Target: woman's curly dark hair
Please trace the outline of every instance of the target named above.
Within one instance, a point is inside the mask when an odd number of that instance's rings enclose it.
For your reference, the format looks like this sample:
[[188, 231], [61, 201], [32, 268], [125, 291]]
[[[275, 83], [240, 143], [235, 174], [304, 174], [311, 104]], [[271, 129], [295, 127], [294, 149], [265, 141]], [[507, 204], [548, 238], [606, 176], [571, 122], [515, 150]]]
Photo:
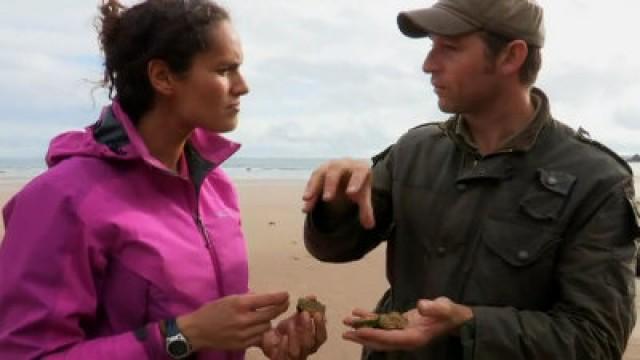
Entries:
[[226, 10], [209, 0], [147, 0], [131, 7], [126, 7], [116, 0], [104, 0], [99, 8], [100, 12], [96, 25], [99, 35], [99, 40], [104, 57], [104, 77], [101, 84], [108, 89], [110, 99], [117, 97], [123, 108], [135, 123], [151, 108], [154, 98], [154, 92], [147, 74], [147, 67], [150, 60], [157, 59], [165, 61], [174, 73], [184, 73], [190, 68], [194, 55], [214, 46], [208, 42], [207, 32], [210, 26], [229, 19], [229, 15]]

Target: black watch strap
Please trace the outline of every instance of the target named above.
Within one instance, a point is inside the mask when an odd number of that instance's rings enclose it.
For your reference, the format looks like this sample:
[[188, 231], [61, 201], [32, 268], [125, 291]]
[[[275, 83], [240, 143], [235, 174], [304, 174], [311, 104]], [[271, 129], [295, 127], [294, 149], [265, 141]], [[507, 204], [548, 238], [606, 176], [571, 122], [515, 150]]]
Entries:
[[179, 333], [179, 329], [177, 323], [176, 318], [172, 318], [165, 321], [165, 326], [166, 336], [168, 337], [177, 335]]
[[164, 322], [166, 350], [170, 358], [178, 360], [192, 359], [193, 353], [192, 347], [187, 338], [183, 335], [178, 327], [177, 322], [175, 318], [172, 318], [165, 321]]

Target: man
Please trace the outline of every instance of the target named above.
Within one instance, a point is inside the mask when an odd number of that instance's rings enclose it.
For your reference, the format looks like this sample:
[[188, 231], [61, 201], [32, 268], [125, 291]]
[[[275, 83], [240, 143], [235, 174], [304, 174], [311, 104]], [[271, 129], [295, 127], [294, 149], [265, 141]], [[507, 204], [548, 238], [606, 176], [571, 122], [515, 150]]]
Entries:
[[[410, 319], [405, 330], [358, 329], [344, 333], [346, 339], [365, 345], [364, 359], [510, 359], [620, 359], [635, 322], [635, 255], [639, 229], [630, 167], [614, 153], [588, 137], [584, 131], [575, 132], [552, 117], [546, 95], [533, 85], [540, 66], [540, 51], [544, 43], [543, 12], [537, 3], [525, 0], [440, 0], [432, 7], [398, 14], [399, 29], [409, 37], [429, 37], [433, 43], [422, 68], [429, 74], [441, 111], [453, 114], [446, 122], [426, 124], [411, 130], [369, 164], [349, 159], [331, 161], [318, 168], [309, 180], [304, 198], [306, 248], [321, 261], [341, 262], [358, 260], [386, 239], [389, 288], [375, 312], [401, 311]], [[352, 326], [354, 318], [371, 316], [361, 309], [344, 321]]]

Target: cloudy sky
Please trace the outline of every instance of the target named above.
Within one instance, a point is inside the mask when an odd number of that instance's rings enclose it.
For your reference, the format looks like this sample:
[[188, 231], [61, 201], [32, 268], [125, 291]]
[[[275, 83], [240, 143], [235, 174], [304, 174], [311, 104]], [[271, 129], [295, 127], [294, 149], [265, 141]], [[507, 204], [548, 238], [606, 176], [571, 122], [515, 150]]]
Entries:
[[[240, 126], [230, 137], [244, 144], [240, 156], [368, 157], [392, 142], [407, 129], [423, 122], [441, 120], [447, 117], [438, 111], [428, 77], [421, 72], [422, 61], [429, 48], [429, 41], [404, 38], [397, 29], [395, 19], [397, 11], [430, 5], [432, 0], [223, 0], [222, 4], [231, 10], [235, 25], [243, 41], [245, 60], [243, 69], [252, 91], [244, 100]], [[4, 1], [0, 4], [0, 157], [31, 157], [43, 154], [51, 137], [64, 130], [83, 127], [93, 122], [106, 100], [104, 91], [95, 88], [101, 74], [101, 61], [93, 25], [97, 2], [92, 0]], [[550, 96], [554, 115], [574, 127], [584, 127], [595, 138], [623, 154], [640, 153], [640, 52], [635, 35], [640, 33], [637, 19], [640, 3], [632, 0], [540, 0], [546, 11], [547, 44], [544, 50], [544, 64], [538, 83]]]

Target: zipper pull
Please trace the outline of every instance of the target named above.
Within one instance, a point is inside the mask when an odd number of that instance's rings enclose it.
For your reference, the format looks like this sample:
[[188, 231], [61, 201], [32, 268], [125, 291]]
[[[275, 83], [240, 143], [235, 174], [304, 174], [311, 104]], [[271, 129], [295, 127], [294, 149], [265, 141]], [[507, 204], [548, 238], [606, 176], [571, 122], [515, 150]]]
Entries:
[[210, 249], [210, 241], [208, 233], [200, 216], [198, 214], [194, 216], [198, 227], [204, 238], [205, 242], [205, 246]]

